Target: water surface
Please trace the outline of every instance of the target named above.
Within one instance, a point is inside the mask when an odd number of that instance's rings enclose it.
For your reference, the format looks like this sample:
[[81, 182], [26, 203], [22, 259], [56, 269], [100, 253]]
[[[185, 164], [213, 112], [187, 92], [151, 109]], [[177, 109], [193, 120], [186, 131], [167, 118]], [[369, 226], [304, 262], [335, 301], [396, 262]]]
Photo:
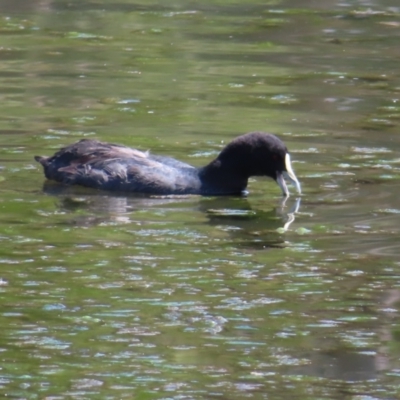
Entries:
[[[400, 137], [400, 84], [398, 66], [400, 7], [393, 1], [271, 1], [133, 2], [9, 1], [0, 3], [1, 62], [0, 153], [0, 290], [2, 299], [0, 313], [0, 394], [15, 399], [214, 399], [386, 399], [399, 397], [399, 313]], [[32, 160], [35, 154], [47, 155], [77, 139], [92, 137], [173, 156], [195, 165], [205, 165], [234, 137], [258, 129], [279, 135], [289, 147], [304, 192], [299, 203], [294, 195], [283, 205], [278, 186], [264, 178], [251, 179], [248, 197], [158, 197], [118, 195], [45, 183], [41, 168]]]

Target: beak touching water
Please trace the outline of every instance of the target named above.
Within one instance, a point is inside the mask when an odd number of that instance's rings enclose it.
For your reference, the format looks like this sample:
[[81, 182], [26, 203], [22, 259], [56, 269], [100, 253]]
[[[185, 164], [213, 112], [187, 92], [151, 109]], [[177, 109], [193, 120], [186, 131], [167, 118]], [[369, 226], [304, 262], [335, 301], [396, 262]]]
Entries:
[[286, 171], [277, 171], [277, 178], [276, 180], [282, 191], [283, 195], [287, 197], [289, 196], [289, 192], [285, 181], [284, 178], [285, 177], [295, 186], [299, 194], [301, 194], [301, 188], [300, 184], [295, 175], [291, 165], [291, 162], [289, 153], [286, 153], [285, 158], [285, 163]]

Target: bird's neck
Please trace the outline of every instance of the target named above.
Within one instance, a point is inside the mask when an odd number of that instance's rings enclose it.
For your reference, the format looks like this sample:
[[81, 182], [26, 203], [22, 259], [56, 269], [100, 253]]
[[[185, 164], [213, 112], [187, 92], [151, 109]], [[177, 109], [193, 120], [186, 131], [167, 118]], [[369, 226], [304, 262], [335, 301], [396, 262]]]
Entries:
[[241, 194], [246, 188], [248, 180], [248, 175], [241, 170], [240, 166], [228, 165], [217, 158], [204, 167], [199, 169], [199, 176], [201, 181], [202, 187], [212, 194]]

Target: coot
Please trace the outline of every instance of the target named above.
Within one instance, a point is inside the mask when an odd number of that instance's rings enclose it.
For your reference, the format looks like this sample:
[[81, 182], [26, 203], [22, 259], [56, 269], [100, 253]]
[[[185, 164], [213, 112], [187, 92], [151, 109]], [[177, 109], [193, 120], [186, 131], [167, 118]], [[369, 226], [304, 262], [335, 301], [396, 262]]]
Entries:
[[289, 153], [283, 142], [274, 135], [261, 132], [251, 132], [236, 138], [223, 149], [218, 157], [205, 166], [198, 168], [169, 157], [155, 155], [120, 145], [85, 139], [65, 147], [50, 157], [36, 156], [35, 158], [44, 168], [45, 175], [48, 179], [71, 185], [75, 184], [93, 188], [112, 191], [135, 192], [158, 194], [187, 194], [218, 195], [241, 194], [246, 188], [249, 177], [266, 175], [275, 180], [280, 187], [284, 196], [290, 195], [283, 176], [288, 178], [301, 194], [300, 184], [293, 171]]

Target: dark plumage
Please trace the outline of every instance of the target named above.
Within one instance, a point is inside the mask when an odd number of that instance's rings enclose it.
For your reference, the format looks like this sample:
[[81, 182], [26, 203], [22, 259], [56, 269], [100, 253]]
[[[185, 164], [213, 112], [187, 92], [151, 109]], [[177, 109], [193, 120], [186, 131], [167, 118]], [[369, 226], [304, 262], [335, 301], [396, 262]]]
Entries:
[[51, 157], [35, 156], [36, 161], [42, 164], [45, 174], [48, 179], [71, 185], [75, 184], [103, 190], [160, 194], [190, 194], [217, 195], [238, 194], [245, 191], [249, 177], [265, 175], [275, 179], [285, 196], [289, 195], [283, 176], [284, 174], [295, 186], [300, 194], [300, 185], [292, 169], [289, 154], [283, 142], [274, 135], [260, 132], [252, 132], [236, 138], [223, 149], [217, 158], [204, 167], [197, 168], [169, 157], [159, 156], [133, 149], [124, 146], [85, 139], [63, 148]]

